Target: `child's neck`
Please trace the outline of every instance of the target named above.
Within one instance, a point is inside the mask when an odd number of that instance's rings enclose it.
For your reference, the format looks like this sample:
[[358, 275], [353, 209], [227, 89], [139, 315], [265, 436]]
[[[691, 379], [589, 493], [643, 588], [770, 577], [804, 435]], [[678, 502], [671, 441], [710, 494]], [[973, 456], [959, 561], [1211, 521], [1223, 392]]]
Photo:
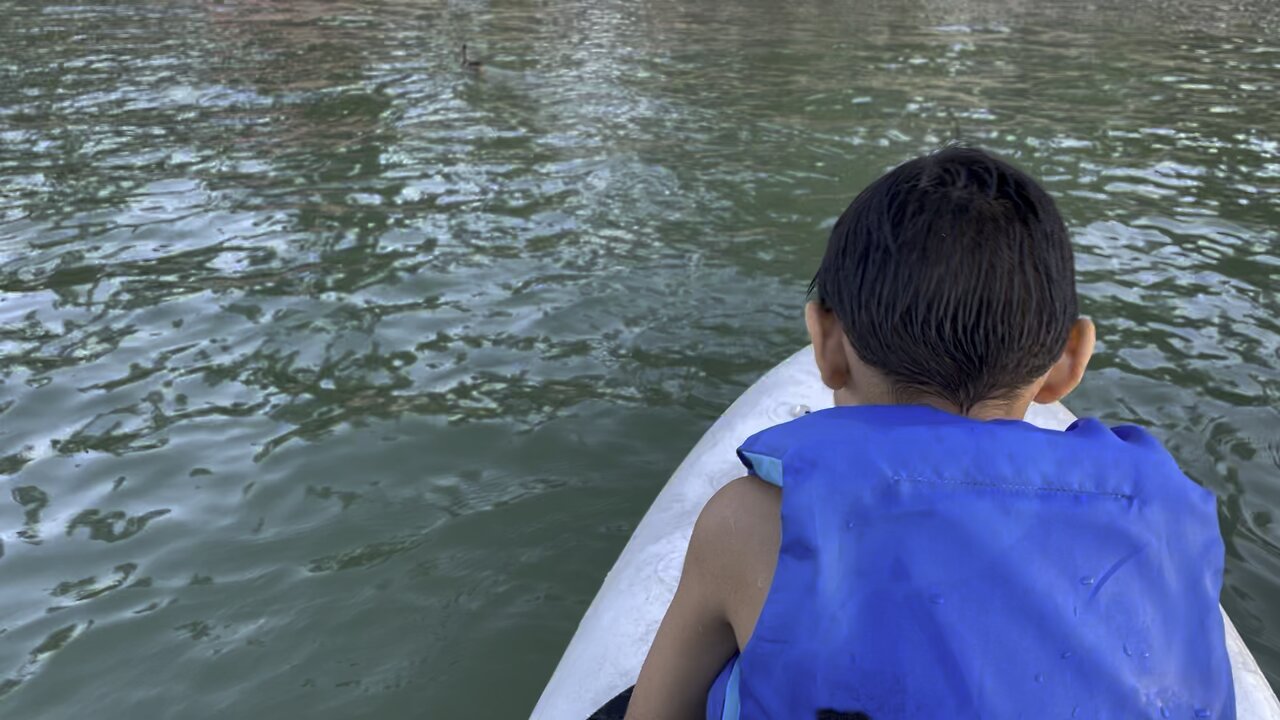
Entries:
[[905, 391], [882, 372], [860, 360], [846, 340], [844, 350], [847, 369], [843, 385], [834, 394], [835, 405], [925, 405], [953, 414], [980, 420], [1010, 419], [1023, 421], [1027, 411], [1040, 389], [1042, 382], [1034, 382], [1013, 392], [981, 401], [968, 408], [962, 408], [939, 395], [921, 391]]
[[888, 389], [878, 388], [879, 392], [856, 392], [847, 387], [834, 392], [835, 405], [918, 405], [931, 407], [953, 414], [980, 420], [1010, 419], [1023, 420], [1032, 401], [1031, 396], [1022, 394], [1009, 399], [991, 399], [982, 401], [965, 411], [953, 403], [932, 396], [922, 395], [905, 399]]

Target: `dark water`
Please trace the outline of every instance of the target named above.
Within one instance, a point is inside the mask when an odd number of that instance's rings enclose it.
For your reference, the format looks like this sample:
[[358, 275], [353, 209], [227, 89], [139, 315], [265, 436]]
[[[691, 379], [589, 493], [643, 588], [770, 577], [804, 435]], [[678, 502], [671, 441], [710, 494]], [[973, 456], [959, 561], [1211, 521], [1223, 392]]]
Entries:
[[[1192, 476], [1218, 493], [1229, 555], [1224, 603], [1274, 682], [1280, 681], [1280, 307], [1280, 145], [1274, 105], [1280, 79], [1280, 20], [1273, 2], [762, 2], [277, 2], [60, 4], [0, 1], [0, 713], [7, 717], [517, 717], [528, 711], [604, 573], [657, 489], [703, 430], [748, 383], [804, 341], [799, 304], [830, 224], [856, 190], [892, 164], [958, 136], [999, 150], [1045, 179], [1074, 227], [1085, 310], [1099, 323], [1103, 345], [1073, 409], [1155, 428]], [[496, 69], [474, 76], [458, 68], [456, 51], [465, 40]]]

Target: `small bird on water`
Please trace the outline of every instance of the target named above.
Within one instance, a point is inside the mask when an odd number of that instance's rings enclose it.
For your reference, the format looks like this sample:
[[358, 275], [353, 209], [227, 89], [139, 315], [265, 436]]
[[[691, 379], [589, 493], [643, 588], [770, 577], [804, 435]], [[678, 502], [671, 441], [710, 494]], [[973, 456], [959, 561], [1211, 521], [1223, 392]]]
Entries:
[[468, 58], [468, 47], [466, 43], [463, 43], [461, 49], [461, 61], [460, 65], [463, 69], [475, 71], [479, 71], [483, 66], [483, 62], [476, 60], [472, 60]]

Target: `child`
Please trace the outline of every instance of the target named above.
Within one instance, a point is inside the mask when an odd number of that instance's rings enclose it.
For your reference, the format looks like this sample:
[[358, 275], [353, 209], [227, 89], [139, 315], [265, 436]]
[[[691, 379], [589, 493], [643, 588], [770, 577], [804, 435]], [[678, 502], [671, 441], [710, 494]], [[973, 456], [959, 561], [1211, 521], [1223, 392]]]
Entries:
[[1067, 231], [1051, 197], [1026, 174], [978, 149], [951, 148], [905, 163], [865, 188], [836, 223], [804, 313], [822, 379], [834, 392], [836, 406], [763, 431], [738, 449], [747, 473], [712, 496], [694, 527], [680, 584], [642, 669], [626, 716], [635, 720], [685, 718], [870, 718], [874, 720], [965, 718], [1235, 718], [1232, 681], [1218, 606], [1224, 555], [1213, 496], [1186, 478], [1155, 440], [1138, 428], [1081, 420], [1064, 432], [1040, 429], [1021, 421], [1031, 403], [1059, 401], [1078, 385], [1094, 347], [1094, 326], [1078, 316], [1072, 254]]

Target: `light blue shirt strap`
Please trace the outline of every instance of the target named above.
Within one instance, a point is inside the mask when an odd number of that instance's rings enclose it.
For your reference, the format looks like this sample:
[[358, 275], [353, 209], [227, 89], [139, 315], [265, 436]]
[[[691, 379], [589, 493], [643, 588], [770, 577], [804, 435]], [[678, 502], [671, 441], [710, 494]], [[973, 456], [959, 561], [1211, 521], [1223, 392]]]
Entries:
[[739, 697], [740, 665], [735, 658], [732, 662], [732, 667], [727, 684], [721, 720], [739, 720], [740, 708]]
[[783, 465], [781, 459], [740, 449], [737, 454], [749, 473], [779, 488], [783, 487]]
[[737, 664], [739, 655], [735, 654], [723, 667], [717, 675], [707, 696], [706, 715], [707, 720], [724, 720], [729, 717], [737, 720], [740, 713], [739, 690], [740, 686], [739, 679], [740, 674]]

